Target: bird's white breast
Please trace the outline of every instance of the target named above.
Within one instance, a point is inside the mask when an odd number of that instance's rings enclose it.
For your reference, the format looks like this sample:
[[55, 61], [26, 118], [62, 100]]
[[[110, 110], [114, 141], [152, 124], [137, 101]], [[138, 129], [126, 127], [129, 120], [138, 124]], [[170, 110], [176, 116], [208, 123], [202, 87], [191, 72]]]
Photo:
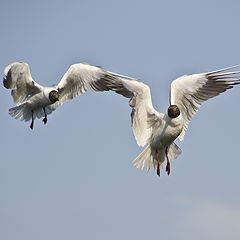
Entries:
[[36, 109], [41, 108], [49, 105], [53, 103], [49, 100], [49, 95], [50, 91], [55, 90], [55, 88], [51, 87], [44, 87], [42, 92], [41, 92], [30, 97], [27, 102], [29, 102], [28, 103], [32, 110]]
[[170, 145], [179, 135], [181, 133], [183, 126], [183, 119], [181, 114], [176, 118], [171, 118], [166, 114], [165, 113], [163, 120], [158, 125], [153, 128], [151, 140], [151, 146], [157, 148], [163, 148]]

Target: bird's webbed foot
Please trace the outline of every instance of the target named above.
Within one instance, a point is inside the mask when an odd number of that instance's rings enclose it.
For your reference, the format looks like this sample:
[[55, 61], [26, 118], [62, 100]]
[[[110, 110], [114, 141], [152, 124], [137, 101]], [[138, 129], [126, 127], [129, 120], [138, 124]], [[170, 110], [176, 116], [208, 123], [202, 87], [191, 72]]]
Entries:
[[168, 146], [165, 150], [165, 153], [167, 160], [166, 172], [167, 172], [169, 176], [170, 173], [170, 161], [167, 154], [168, 150]]
[[42, 121], [43, 121], [45, 125], [47, 122], [47, 115], [45, 109], [45, 107], [43, 107], [44, 115], [45, 115]]
[[169, 176], [170, 172], [170, 162], [167, 162], [166, 171], [168, 174]]
[[31, 120], [30, 128], [33, 130], [34, 123], [33, 110], [31, 111], [32, 115], [32, 122]]
[[42, 121], [43, 121], [45, 125], [47, 122], [47, 117], [44, 117]]
[[157, 168], [157, 175], [160, 176], [160, 165], [158, 152], [156, 149], [156, 154]]

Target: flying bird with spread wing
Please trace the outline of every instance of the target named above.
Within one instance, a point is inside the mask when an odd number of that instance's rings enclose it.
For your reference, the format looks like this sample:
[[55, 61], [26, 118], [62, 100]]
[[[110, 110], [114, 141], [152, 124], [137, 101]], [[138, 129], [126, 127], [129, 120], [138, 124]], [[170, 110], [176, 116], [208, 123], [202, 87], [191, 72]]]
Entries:
[[11, 94], [16, 105], [17, 106], [9, 109], [9, 114], [13, 117], [22, 121], [31, 121], [30, 128], [33, 129], [34, 122], [35, 118], [42, 118], [45, 125], [47, 122], [47, 115], [63, 104], [66, 101], [74, 98], [88, 90], [103, 91], [114, 90], [114, 86], [110, 83], [114, 80], [120, 80], [120, 78], [132, 79], [125, 76], [119, 75], [105, 70], [99, 67], [92, 66], [85, 63], [73, 64], [64, 75], [58, 85], [46, 87], [40, 85], [33, 80], [31, 75], [29, 65], [24, 62], [15, 62], [5, 67], [3, 82], [4, 87], [12, 90]]
[[132, 128], [138, 145], [143, 146], [148, 145], [133, 162], [136, 167], [143, 169], [147, 166], [149, 171], [152, 165], [157, 169], [157, 175], [160, 175], [160, 167], [163, 163], [166, 157], [167, 162], [166, 167], [166, 172], [170, 175], [170, 162], [179, 156], [181, 149], [173, 142], [177, 138], [182, 142], [190, 121], [203, 102], [214, 97], [240, 83], [240, 71], [231, 72], [229, 70], [240, 66], [240, 64], [236, 66], [230, 67], [210, 72], [197, 74], [187, 75], [178, 78], [171, 83], [170, 94], [170, 105], [166, 114], [160, 113], [153, 108], [151, 97], [150, 88], [142, 82], [132, 79], [118, 79], [114, 80], [116, 87], [115, 93], [116, 92], [130, 99], [129, 104], [132, 109], [131, 117], [132, 123]]

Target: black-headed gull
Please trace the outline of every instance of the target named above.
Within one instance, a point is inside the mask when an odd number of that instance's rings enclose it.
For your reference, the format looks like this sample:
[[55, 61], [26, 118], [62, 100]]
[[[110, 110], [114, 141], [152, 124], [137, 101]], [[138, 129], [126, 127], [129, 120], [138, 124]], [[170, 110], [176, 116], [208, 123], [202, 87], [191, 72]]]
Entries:
[[66, 101], [75, 97], [83, 93], [87, 90], [102, 91], [114, 90], [114, 87], [111, 87], [111, 81], [116, 80], [120, 77], [125, 77], [105, 70], [99, 67], [92, 66], [84, 63], [75, 64], [71, 65], [67, 72], [66, 72], [57, 86], [45, 87], [38, 84], [32, 79], [30, 72], [29, 65], [23, 62], [14, 62], [6, 67], [4, 71], [4, 76], [3, 83], [5, 88], [12, 89], [11, 94], [17, 106], [9, 109], [9, 114], [14, 118], [26, 121], [31, 121], [30, 129], [33, 129], [34, 119], [44, 117], [43, 121], [45, 125], [47, 122], [47, 114], [49, 114]]
[[154, 168], [157, 168], [157, 173], [160, 177], [160, 167], [163, 163], [166, 155], [167, 162], [166, 171], [170, 175], [170, 161], [174, 160], [181, 153], [181, 149], [173, 142], [177, 138], [181, 141], [183, 141], [186, 130], [191, 119], [203, 102], [211, 98], [216, 96], [237, 84], [240, 84], [240, 80], [238, 75], [240, 71], [232, 72], [226, 71], [239, 66], [239, 65], [210, 72], [183, 76], [178, 78], [171, 83], [170, 98], [170, 104], [167, 114], [157, 112], [152, 105], [150, 89], [147, 85], [137, 80], [119, 79], [116, 80], [116, 89], [119, 88], [116, 92], [130, 98], [129, 104], [133, 108], [131, 115], [133, 132], [139, 146], [143, 146], [148, 145], [133, 162], [136, 167], [144, 169], [147, 165], [148, 161], [148, 171], [153, 164]]

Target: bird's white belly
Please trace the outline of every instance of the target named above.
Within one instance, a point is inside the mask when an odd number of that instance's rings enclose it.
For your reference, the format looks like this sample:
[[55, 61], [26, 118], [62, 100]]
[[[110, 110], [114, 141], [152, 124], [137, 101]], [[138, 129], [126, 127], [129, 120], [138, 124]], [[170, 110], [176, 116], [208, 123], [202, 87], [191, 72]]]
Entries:
[[51, 102], [42, 92], [40, 93], [35, 95], [29, 98], [27, 102], [28, 102], [29, 107], [34, 110], [35, 109], [41, 108], [51, 104]]
[[165, 148], [168, 146], [178, 137], [182, 130], [183, 126], [182, 117], [173, 119], [168, 118], [163, 122], [161, 126], [154, 129], [153, 130], [152, 136], [151, 147], [158, 149]]

